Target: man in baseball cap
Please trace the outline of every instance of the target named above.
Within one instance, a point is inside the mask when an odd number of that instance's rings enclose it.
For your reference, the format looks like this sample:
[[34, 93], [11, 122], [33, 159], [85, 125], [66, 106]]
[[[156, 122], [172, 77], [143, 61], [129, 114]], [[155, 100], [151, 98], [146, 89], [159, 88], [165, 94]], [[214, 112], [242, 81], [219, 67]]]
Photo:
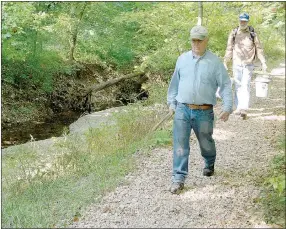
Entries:
[[254, 63], [259, 59], [261, 63], [262, 70], [266, 72], [267, 68], [266, 61], [261, 43], [256, 32], [255, 32], [253, 27], [248, 25], [250, 18], [247, 13], [243, 13], [239, 15], [239, 26], [232, 30], [229, 35], [227, 43], [227, 46], [224, 58], [224, 64], [227, 70], [227, 63], [232, 60], [233, 74], [234, 78], [235, 92], [234, 100], [236, 108], [233, 114], [239, 115], [245, 119], [247, 115], [247, 111], [250, 105], [250, 85], [253, 73], [254, 67]]
[[192, 47], [193, 55], [198, 56], [202, 56], [205, 52], [207, 47], [208, 39], [208, 32], [206, 28], [198, 25], [193, 27], [190, 32], [191, 43]]
[[201, 154], [204, 159], [205, 164], [203, 168], [203, 176], [210, 176], [214, 175], [216, 155], [216, 151], [215, 142], [212, 136], [213, 132], [214, 118], [214, 113], [213, 108], [216, 104], [215, 92], [219, 86], [223, 102], [223, 111], [218, 118], [223, 121], [227, 121], [229, 116], [232, 111], [232, 93], [230, 80], [228, 74], [219, 57], [207, 49], [208, 40], [208, 32], [206, 28], [202, 26], [194, 26], [190, 32], [190, 36], [192, 49], [184, 53], [178, 57], [175, 69], [168, 89], [167, 102], [171, 113], [175, 113], [173, 129], [173, 170], [172, 183], [169, 191], [173, 194], [179, 194], [184, 187], [184, 183], [188, 173], [188, 165], [190, 150], [190, 135], [192, 130], [194, 131], [198, 140], [200, 146]]
[[249, 21], [249, 15], [247, 13], [243, 13], [239, 15], [239, 20], [242, 21]]
[[243, 13], [239, 15], [239, 28], [242, 30], [246, 30], [248, 27], [249, 15], [247, 13]]

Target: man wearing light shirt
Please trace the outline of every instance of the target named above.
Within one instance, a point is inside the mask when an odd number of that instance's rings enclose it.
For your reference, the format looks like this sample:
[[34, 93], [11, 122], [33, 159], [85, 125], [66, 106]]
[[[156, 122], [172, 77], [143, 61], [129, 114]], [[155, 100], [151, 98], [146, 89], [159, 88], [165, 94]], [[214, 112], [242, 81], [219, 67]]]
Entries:
[[224, 59], [224, 64], [227, 70], [227, 64], [231, 59], [233, 62], [233, 70], [235, 90], [234, 96], [234, 100], [236, 108], [233, 114], [240, 115], [245, 119], [247, 115], [247, 110], [249, 109], [250, 93], [250, 84], [253, 73], [254, 67], [254, 62], [256, 58], [260, 60], [262, 68], [265, 73], [267, 69], [266, 61], [264, 55], [263, 49], [257, 34], [251, 26], [248, 26], [250, 16], [246, 13], [239, 14], [239, 26], [230, 32], [228, 39], [226, 51]]
[[183, 189], [185, 179], [188, 173], [188, 163], [190, 148], [189, 142], [192, 129], [194, 131], [200, 146], [202, 156], [206, 164], [203, 170], [203, 176], [212, 176], [214, 173], [214, 167], [216, 156], [216, 152], [215, 143], [212, 137], [213, 131], [214, 115], [213, 106], [216, 105], [216, 92], [219, 86], [219, 93], [223, 101], [223, 111], [219, 117], [222, 121], [227, 121], [229, 116], [232, 111], [232, 98], [231, 81], [223, 64], [218, 57], [211, 52], [206, 50], [208, 42], [208, 32], [206, 28], [202, 26], [194, 26], [191, 30], [190, 34], [192, 50], [184, 53], [178, 58], [174, 72], [168, 90], [167, 101], [170, 112], [175, 112], [173, 130], [173, 142], [174, 146], [173, 157], [173, 170], [172, 183], [170, 191], [174, 194]]

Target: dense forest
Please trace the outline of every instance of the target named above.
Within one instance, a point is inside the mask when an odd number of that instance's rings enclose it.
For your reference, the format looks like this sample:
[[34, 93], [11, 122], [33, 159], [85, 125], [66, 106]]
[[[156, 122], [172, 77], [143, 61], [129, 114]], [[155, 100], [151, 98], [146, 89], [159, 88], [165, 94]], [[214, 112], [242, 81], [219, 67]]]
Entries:
[[[199, 8], [198, 2], [2, 2], [2, 80], [2, 124], [34, 120], [38, 120], [54, 113], [71, 109], [84, 111], [99, 110], [136, 101], [142, 93], [147, 97], [146, 87], [151, 94], [161, 89], [160, 83], [167, 83], [173, 70], [176, 59], [180, 54], [190, 48], [189, 34], [190, 28], [197, 24]], [[228, 34], [238, 23], [238, 15], [242, 12], [248, 12], [251, 18], [250, 23], [258, 33], [263, 45], [268, 65], [284, 57], [285, 29], [285, 2], [204, 2], [203, 7], [203, 24], [208, 28], [210, 36], [209, 49], [220, 57], [224, 56]], [[86, 95], [86, 89], [91, 85], [97, 85], [108, 80], [137, 72], [144, 72], [145, 76], [124, 81], [116, 87], [107, 88], [104, 92]]]

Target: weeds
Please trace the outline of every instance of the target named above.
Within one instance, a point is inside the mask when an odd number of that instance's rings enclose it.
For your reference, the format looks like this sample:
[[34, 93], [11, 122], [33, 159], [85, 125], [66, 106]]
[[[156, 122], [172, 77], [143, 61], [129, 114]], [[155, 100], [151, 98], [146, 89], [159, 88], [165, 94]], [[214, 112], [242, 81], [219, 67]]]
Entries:
[[[154, 134], [149, 131], [161, 117], [160, 110], [153, 110], [136, 106], [129, 106], [125, 112], [116, 114], [113, 118], [117, 125], [103, 125], [99, 128], [87, 130], [84, 136], [74, 135], [68, 135], [55, 142], [51, 149], [55, 155], [52, 161], [49, 157], [45, 162], [37, 153], [36, 148], [26, 148], [16, 154], [11, 154], [3, 156], [3, 175], [2, 184], [3, 188], [2, 203], [2, 227], [13, 227], [27, 228], [38, 227], [67, 227], [72, 221], [77, 219], [85, 207], [95, 201], [106, 192], [111, 190], [122, 182], [123, 177], [135, 169], [133, 154], [139, 150], [146, 149], [150, 146], [170, 144], [170, 130], [160, 130]], [[52, 154], [48, 150], [46, 154]]]
[[285, 136], [278, 141], [277, 148], [279, 153], [276, 155], [272, 161], [270, 174], [265, 178], [263, 195], [261, 199], [265, 210], [265, 219], [267, 223], [274, 223], [281, 226], [285, 227], [285, 187], [285, 171], [286, 173], [285, 166]]

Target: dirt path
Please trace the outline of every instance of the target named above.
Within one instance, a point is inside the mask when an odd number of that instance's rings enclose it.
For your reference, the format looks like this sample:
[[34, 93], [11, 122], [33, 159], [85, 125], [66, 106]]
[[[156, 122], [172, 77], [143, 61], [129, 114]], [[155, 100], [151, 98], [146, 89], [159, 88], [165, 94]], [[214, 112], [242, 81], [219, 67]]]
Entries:
[[164, 149], [154, 149], [150, 154], [142, 153], [135, 155], [138, 166], [138, 170], [134, 173], [127, 176], [124, 184], [120, 186], [113, 192], [105, 196], [99, 203], [91, 205], [79, 222], [74, 223], [72, 227], [85, 228], [167, 228], [251, 228], [267, 227], [263, 221], [263, 212], [256, 200], [261, 190], [259, 182], [261, 177], [268, 168], [268, 164], [275, 154], [275, 150], [272, 144], [278, 134], [284, 131], [285, 117], [284, 111], [285, 107], [285, 76], [275, 77], [271, 83], [271, 93], [269, 98], [265, 99], [255, 98], [254, 81], [252, 85], [251, 109], [247, 120], [242, 120], [232, 114], [229, 121], [225, 123], [217, 121], [214, 133], [217, 149], [217, 159], [214, 177], [202, 177], [203, 162], [195, 136], [191, 136], [191, 151], [189, 169], [189, 174], [184, 192], [179, 195], [172, 195], [168, 190], [171, 183], [172, 159], [172, 148]]

